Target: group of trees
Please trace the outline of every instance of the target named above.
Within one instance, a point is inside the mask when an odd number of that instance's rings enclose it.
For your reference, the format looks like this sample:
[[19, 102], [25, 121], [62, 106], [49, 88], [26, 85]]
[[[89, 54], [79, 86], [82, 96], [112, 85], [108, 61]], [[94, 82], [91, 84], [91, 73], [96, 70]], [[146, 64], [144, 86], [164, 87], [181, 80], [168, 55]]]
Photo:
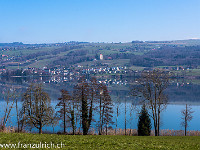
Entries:
[[[66, 133], [68, 128], [72, 129], [72, 134], [81, 133], [81, 132], [85, 135], [87, 135], [92, 125], [95, 125], [96, 130], [100, 136], [105, 130], [107, 136], [108, 129], [111, 124], [113, 124], [113, 104], [106, 85], [101, 83], [97, 82], [96, 78], [92, 78], [88, 79], [83, 76], [74, 87], [72, 91], [61, 90], [61, 95], [56, 106], [57, 113], [53, 111], [55, 110], [51, 105], [51, 100], [47, 93], [43, 89], [41, 84], [31, 84], [23, 95], [22, 98], [22, 107], [20, 111], [18, 108], [18, 103], [15, 94], [8, 94], [11, 95], [7, 97], [7, 108], [4, 116], [2, 122], [2, 128], [5, 128], [7, 122], [10, 115], [11, 110], [16, 102], [17, 121], [18, 127], [18, 133], [24, 129], [28, 129], [37, 128], [40, 134], [42, 132], [42, 128], [46, 125], [51, 125], [53, 126], [59, 123], [61, 123], [63, 129], [63, 133]], [[150, 135], [151, 129], [151, 121], [150, 117], [152, 117], [155, 136], [159, 136], [160, 130], [160, 122], [161, 118], [160, 115], [162, 111], [166, 108], [167, 102], [167, 97], [164, 92], [168, 85], [169, 84], [170, 74], [166, 72], [159, 70], [155, 70], [151, 71], [147, 71], [142, 73], [140, 78], [136, 81], [137, 85], [132, 89], [132, 95], [142, 98], [142, 108], [139, 114], [138, 127], [138, 135]], [[183, 119], [182, 125], [185, 127], [185, 136], [187, 132], [188, 123], [192, 118], [192, 112], [190, 107], [186, 105], [186, 109], [182, 111]], [[118, 118], [119, 112], [119, 106], [117, 106], [117, 116]], [[116, 129], [117, 127], [117, 118], [116, 119]], [[126, 118], [126, 109], [125, 111], [125, 120]], [[9, 100], [13, 98], [13, 102]]]
[[23, 71], [23, 69], [9, 70], [8, 69], [4, 72], [2, 72], [1, 76], [4, 78], [8, 78], [14, 76], [28, 76], [32, 74], [31, 72], [27, 70]]
[[[154, 70], [152, 71], [146, 71], [142, 73], [141, 78], [137, 79], [138, 87], [134, 88], [132, 92], [134, 96], [137, 96], [142, 97], [142, 102], [143, 104], [142, 109], [140, 113], [138, 124], [138, 135], [150, 135], [151, 127], [151, 122], [149, 117], [153, 118], [153, 124], [155, 135], [155, 136], [159, 136], [160, 132], [160, 123], [161, 117], [160, 115], [162, 111], [166, 108], [168, 101], [167, 95], [165, 94], [165, 90], [166, 90], [169, 84], [170, 76], [172, 76], [168, 73], [164, 71], [158, 70]], [[193, 111], [191, 109], [193, 108], [189, 107], [186, 103], [186, 105], [185, 109], [181, 111], [182, 118], [181, 126], [183, 126], [185, 131], [185, 137], [187, 134], [187, 129], [189, 125], [189, 122], [193, 119], [192, 115]], [[148, 110], [149, 109], [151, 116], [149, 115]]]
[[[155, 133], [155, 136], [159, 136], [160, 126], [160, 115], [163, 109], [164, 110], [165, 109], [167, 102], [167, 97], [164, 92], [167, 87], [169, 83], [169, 80], [170, 74], [160, 70], [154, 70], [152, 71], [148, 71], [142, 72], [141, 77], [135, 82], [137, 83], [136, 87], [132, 89], [132, 92], [133, 96], [141, 97], [142, 99], [142, 101], [141, 102], [149, 108], [153, 122], [154, 129]], [[139, 122], [138, 124], [138, 128], [144, 126], [145, 122], [149, 122], [148, 116], [146, 113], [146, 109], [144, 105], [141, 112], [141, 114], [144, 114], [138, 119], [142, 120], [142, 119], [146, 121], [141, 124]], [[148, 130], [144, 132], [148, 132], [151, 125], [147, 124], [144, 128], [146, 127], [149, 129]]]
[[155, 136], [159, 136], [160, 126], [160, 113], [165, 109], [167, 102], [167, 97], [164, 92], [167, 87], [169, 83], [169, 74], [159, 70], [155, 70], [151, 71], [143, 72], [140, 79], [138, 79], [139, 86], [135, 89], [138, 94], [139, 92], [139, 97], [141, 94], [144, 99], [144, 102], [147, 103], [148, 106], [151, 111], [152, 116], [154, 125], [155, 135]]
[[[61, 109], [58, 112], [60, 119], [62, 119], [63, 124], [63, 128], [64, 134], [66, 131], [66, 125], [67, 123], [71, 126], [73, 130], [73, 134], [75, 134], [77, 129], [78, 125], [82, 127], [83, 133], [84, 135], [88, 134], [88, 132], [91, 126], [92, 122], [96, 123], [96, 125], [98, 128], [99, 134], [101, 134], [104, 127], [107, 129], [109, 124], [112, 123], [112, 106], [113, 106], [111, 98], [107, 89], [106, 85], [97, 82], [96, 78], [91, 78], [90, 80], [84, 79], [86, 78], [81, 78], [78, 84], [75, 86], [73, 91], [71, 95], [70, 95], [68, 91], [62, 90], [62, 95], [60, 99], [59, 97], [60, 102], [56, 105]], [[99, 119], [95, 120], [94, 120], [93, 116], [95, 112], [99, 117]]]
[[[42, 90], [42, 85], [38, 84], [32, 84], [26, 91], [23, 96], [22, 100], [23, 104], [20, 113], [20, 118], [22, 118], [20, 121], [21, 129], [28, 128], [32, 129], [34, 127], [38, 129], [41, 134], [43, 126], [55, 123], [61, 120], [63, 128], [63, 132], [66, 133], [67, 127], [71, 127], [73, 132], [72, 134], [78, 133], [77, 132], [78, 127], [82, 127], [82, 134], [87, 135], [92, 123], [95, 123], [98, 128], [99, 134], [102, 134], [104, 127], [107, 131], [108, 126], [112, 123], [112, 107], [113, 105], [108, 91], [106, 85], [97, 82], [95, 78], [88, 79], [84, 78], [81, 78], [77, 85], [76, 85], [71, 93], [65, 90], [61, 90], [61, 97], [57, 99], [60, 100], [56, 106], [58, 111], [54, 113], [54, 110], [51, 105], [50, 99], [47, 93]], [[94, 119], [94, 112], [99, 116], [97, 120]]]
[[145, 67], [164, 66], [174, 66], [179, 65], [183, 66], [184, 65], [192, 67], [198, 66], [200, 64], [200, 60], [198, 59], [200, 55], [200, 46], [187, 46], [183, 47], [171, 46], [163, 46], [158, 49], [152, 50], [148, 52], [143, 55], [138, 56], [138, 55], [133, 56], [130, 60], [130, 64], [133, 65], [141, 66]]
[[25, 54], [23, 53], [19, 53], [19, 55], [15, 57], [15, 61], [21, 61], [33, 59], [38, 59], [39, 56], [48, 56], [60, 54], [62, 52], [64, 52], [69, 51], [75, 49], [79, 49], [83, 47], [79, 45], [77, 46], [65, 45], [67, 46], [65, 46], [61, 48], [56, 48], [52, 50], [43, 51], [39, 49], [39, 50], [34, 53], [29, 53]]

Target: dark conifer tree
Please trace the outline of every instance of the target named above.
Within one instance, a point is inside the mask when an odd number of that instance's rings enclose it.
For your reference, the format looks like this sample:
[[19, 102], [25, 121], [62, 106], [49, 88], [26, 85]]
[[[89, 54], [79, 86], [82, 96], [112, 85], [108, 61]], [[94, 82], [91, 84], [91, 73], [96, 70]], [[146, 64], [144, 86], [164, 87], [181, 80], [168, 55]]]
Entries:
[[148, 111], [146, 110], [145, 103], [142, 107], [142, 109], [139, 116], [138, 125], [138, 136], [149, 136], [151, 132], [151, 121], [149, 117]]

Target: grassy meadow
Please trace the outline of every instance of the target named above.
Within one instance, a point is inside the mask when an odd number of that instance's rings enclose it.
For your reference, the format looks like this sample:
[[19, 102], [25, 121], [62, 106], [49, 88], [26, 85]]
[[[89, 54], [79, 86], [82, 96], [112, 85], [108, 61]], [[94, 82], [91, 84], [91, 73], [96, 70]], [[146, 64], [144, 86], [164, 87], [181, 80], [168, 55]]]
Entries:
[[183, 149], [192, 150], [199, 149], [200, 147], [200, 137], [196, 136], [185, 137], [179, 136], [162, 136], [158, 137], [152, 136], [147, 137], [131, 136], [124, 136], [116, 135], [118, 136], [113, 136], [107, 135], [109, 136], [101, 135], [102, 136], [94, 135], [89, 135], [85, 136], [81, 135], [67, 135], [45, 134], [41, 134], [43, 135], [36, 134], [18, 133], [20, 134], [14, 133], [0, 133], [0, 144], [16, 144], [20, 142], [22, 144], [33, 144], [44, 143], [46, 142], [47, 144], [53, 142], [51, 143], [57, 144], [61, 143], [65, 145], [63, 149], [94, 149], [92, 150], [99, 149], [109, 149], [107, 150], [115, 149], [119, 149], [123, 150], [126, 149], [130, 149], [134, 150], [135, 149], [139, 150], [146, 149], [144, 150], [151, 149]]

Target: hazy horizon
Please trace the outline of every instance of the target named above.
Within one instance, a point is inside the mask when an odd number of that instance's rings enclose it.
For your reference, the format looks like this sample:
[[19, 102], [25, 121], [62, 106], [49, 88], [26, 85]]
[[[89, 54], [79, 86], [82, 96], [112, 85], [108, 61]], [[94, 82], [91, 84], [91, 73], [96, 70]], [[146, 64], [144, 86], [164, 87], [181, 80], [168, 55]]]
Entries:
[[[19, 41], [5, 42], [0, 42], [1, 43], [16, 43], [31, 44], [49, 44], [60, 43], [75, 42], [82, 42], [97, 43], [105, 43], [109, 44], [114, 43], [131, 43], [133, 41], [141, 41], [143, 40], [135, 40], [124, 42], [101, 42], [95, 41], [97, 42], [82, 41], [78, 41], [74, 40], [76, 41], [70, 41], [58, 42], [54, 42], [40, 43], [26, 43]], [[158, 42], [161, 41], [159, 42], [167, 41], [171, 42], [175, 41], [179, 41], [192, 40], [200, 40], [199, 38], [193, 38], [189, 39], [183, 39], [169, 40], [157, 40]], [[144, 42], [150, 42], [155, 40], [146, 40], [148, 41], [142, 41]]]

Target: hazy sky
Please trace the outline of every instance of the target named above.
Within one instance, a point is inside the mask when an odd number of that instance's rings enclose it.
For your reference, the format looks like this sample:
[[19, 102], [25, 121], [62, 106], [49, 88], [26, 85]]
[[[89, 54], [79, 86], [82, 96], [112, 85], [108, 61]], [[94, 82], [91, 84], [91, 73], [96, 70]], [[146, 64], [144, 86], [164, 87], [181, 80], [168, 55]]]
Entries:
[[181, 39], [200, 38], [200, 0], [0, 0], [0, 43], [5, 42], [15, 42], [17, 41], [27, 43], [48, 43], [55, 42], [78, 41], [101, 42], [125, 42], [135, 40], [170, 40]]

